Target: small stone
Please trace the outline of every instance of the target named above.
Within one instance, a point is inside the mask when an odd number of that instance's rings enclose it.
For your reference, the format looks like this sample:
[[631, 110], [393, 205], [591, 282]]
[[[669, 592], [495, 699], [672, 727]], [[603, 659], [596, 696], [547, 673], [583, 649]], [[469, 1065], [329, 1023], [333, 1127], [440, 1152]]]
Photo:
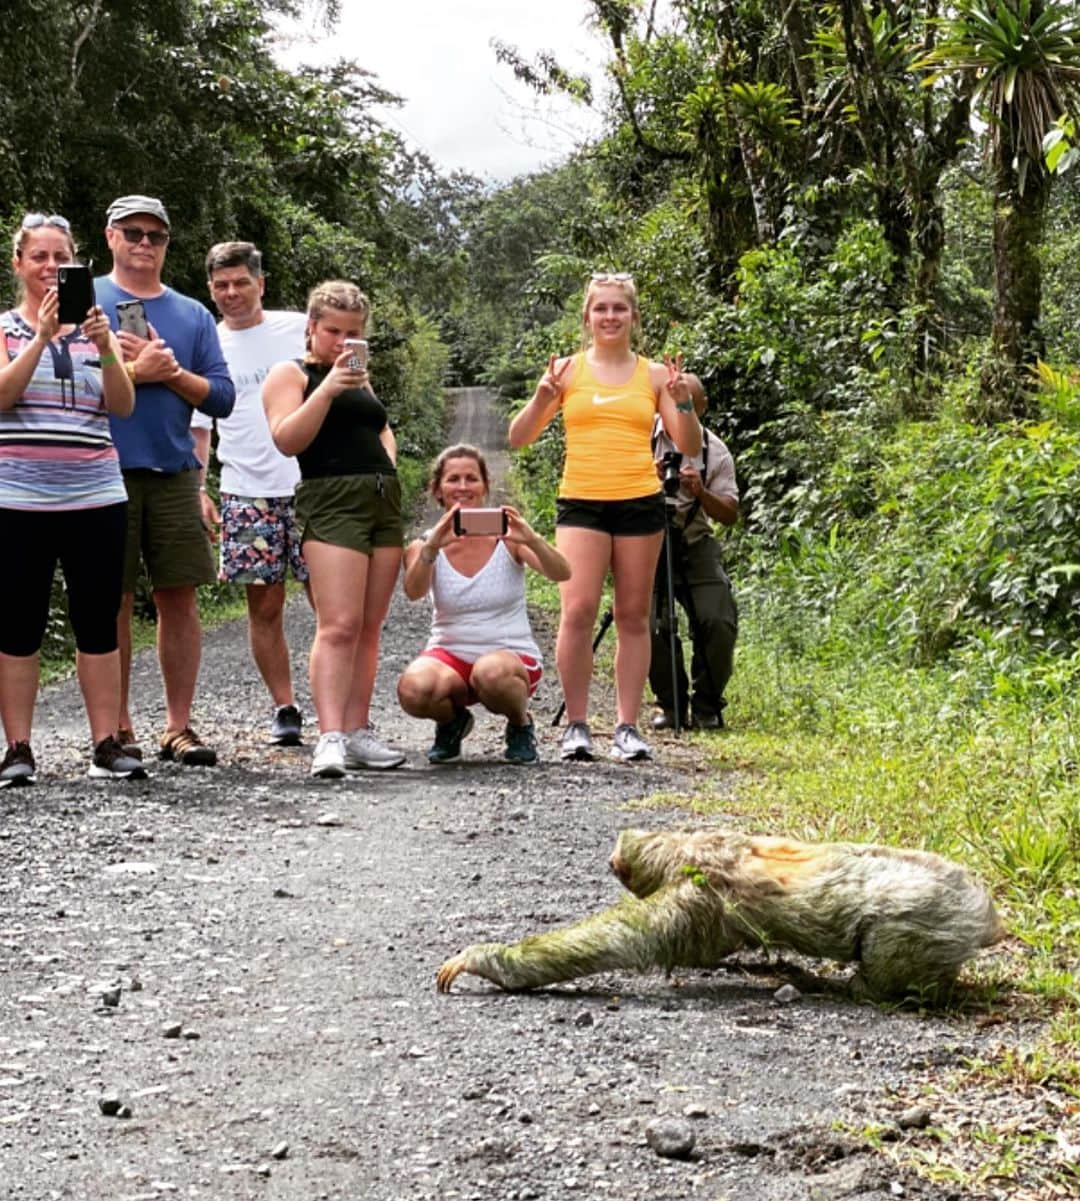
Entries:
[[267, 1163], [260, 1163], [253, 1169], [256, 1175], [263, 1178], [269, 1178], [272, 1173], [271, 1165]]
[[129, 991], [134, 992], [138, 992], [143, 990], [143, 982], [137, 977], [132, 977], [129, 986]]
[[275, 1160], [283, 1160], [288, 1157], [289, 1145], [287, 1141], [280, 1141], [270, 1152], [270, 1157]]
[[114, 1092], [108, 1092], [101, 1095], [98, 1100], [98, 1106], [101, 1113], [106, 1116], [112, 1117], [117, 1115], [122, 1107], [122, 1103], [118, 1095]]
[[176, 1039], [180, 1038], [183, 1030], [183, 1025], [179, 1021], [165, 1026], [162, 1031], [162, 1036], [167, 1039]]
[[779, 988], [773, 995], [775, 1000], [781, 1004], [789, 1004], [798, 1000], [803, 996], [800, 990], [790, 983], [786, 983]]
[[329, 827], [341, 826], [343, 823], [341, 818], [338, 814], [331, 812], [326, 812], [315, 818], [314, 824], [318, 826]]
[[595, 1018], [592, 1012], [587, 1009], [578, 1013], [573, 1020], [576, 1027], [591, 1027], [595, 1025]]
[[924, 1129], [931, 1124], [931, 1112], [927, 1107], [917, 1105], [907, 1109], [898, 1116], [897, 1123], [900, 1129]]
[[103, 991], [100, 998], [103, 1005], [107, 1007], [116, 1007], [120, 1005], [121, 991], [120, 986]]
[[709, 1117], [709, 1112], [706, 1106], [698, 1102], [693, 1102], [684, 1107], [683, 1113], [685, 1117], [692, 1119], [703, 1119]]
[[122, 1104], [116, 1114], [117, 1118], [122, 1119], [130, 1119], [133, 1114], [132, 1108], [126, 1104]]
[[181, 1035], [183, 1039], [193, 1041], [201, 1039], [201, 1035], [198, 1031], [190, 1029], [184, 1029]]
[[675, 1118], [666, 1117], [652, 1120], [646, 1125], [645, 1132], [646, 1141], [650, 1147], [659, 1157], [671, 1159], [686, 1159], [693, 1150], [696, 1141], [694, 1133], [687, 1123]]

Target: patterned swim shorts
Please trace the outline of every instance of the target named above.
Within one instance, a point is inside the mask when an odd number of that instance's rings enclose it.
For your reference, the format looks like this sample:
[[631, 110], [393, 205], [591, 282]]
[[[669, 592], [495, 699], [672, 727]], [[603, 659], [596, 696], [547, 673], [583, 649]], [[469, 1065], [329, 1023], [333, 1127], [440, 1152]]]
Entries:
[[220, 498], [221, 534], [219, 579], [238, 584], [266, 585], [284, 582], [289, 567], [297, 581], [308, 580], [308, 568], [302, 556], [295, 516], [294, 500], [290, 497], [256, 498], [223, 493]]

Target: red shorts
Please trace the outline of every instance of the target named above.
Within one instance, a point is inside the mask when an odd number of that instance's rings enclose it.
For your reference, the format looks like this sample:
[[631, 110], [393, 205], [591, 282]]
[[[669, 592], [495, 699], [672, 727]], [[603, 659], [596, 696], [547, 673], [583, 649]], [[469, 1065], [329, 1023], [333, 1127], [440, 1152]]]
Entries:
[[[474, 664], [463, 660], [442, 648], [431, 648], [421, 652], [422, 656], [431, 657], [445, 664], [457, 673], [468, 687], [467, 705], [478, 703], [478, 698], [471, 686], [470, 681]], [[516, 652], [508, 652], [516, 655], [526, 669], [528, 681], [528, 690], [527, 694], [530, 698], [535, 692], [540, 682], [543, 672], [542, 666], [534, 657]]]

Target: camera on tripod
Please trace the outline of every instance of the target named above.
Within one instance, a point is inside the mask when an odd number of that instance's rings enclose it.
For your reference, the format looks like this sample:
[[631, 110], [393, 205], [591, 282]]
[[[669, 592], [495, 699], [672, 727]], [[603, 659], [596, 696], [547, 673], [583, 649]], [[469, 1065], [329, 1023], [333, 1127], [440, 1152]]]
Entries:
[[661, 459], [662, 473], [662, 487], [666, 496], [673, 497], [679, 492], [681, 485], [680, 472], [683, 456], [678, 450], [666, 451]]

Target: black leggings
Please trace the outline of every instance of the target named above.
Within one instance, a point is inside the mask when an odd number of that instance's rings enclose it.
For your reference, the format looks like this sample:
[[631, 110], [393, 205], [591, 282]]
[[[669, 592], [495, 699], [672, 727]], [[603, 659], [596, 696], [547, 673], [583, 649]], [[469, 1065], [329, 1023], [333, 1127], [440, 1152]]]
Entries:
[[70, 618], [78, 650], [88, 654], [105, 654], [117, 649], [117, 630], [126, 530], [127, 502], [88, 509], [35, 512], [0, 508], [0, 542], [6, 559], [4, 617], [0, 627], [0, 653], [23, 658], [39, 651], [48, 621], [51, 589], [57, 560], [64, 574]]

